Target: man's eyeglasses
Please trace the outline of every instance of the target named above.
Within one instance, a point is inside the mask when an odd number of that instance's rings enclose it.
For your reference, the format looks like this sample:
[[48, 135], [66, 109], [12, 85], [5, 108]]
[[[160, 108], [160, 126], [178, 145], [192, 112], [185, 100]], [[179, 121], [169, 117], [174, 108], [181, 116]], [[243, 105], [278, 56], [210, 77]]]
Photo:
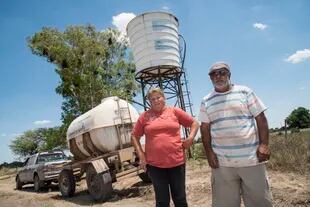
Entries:
[[212, 77], [213, 79], [213, 77], [220, 76], [225, 76], [229, 74], [229, 72], [228, 71], [224, 69], [222, 69], [214, 71], [209, 74], [211, 78]]

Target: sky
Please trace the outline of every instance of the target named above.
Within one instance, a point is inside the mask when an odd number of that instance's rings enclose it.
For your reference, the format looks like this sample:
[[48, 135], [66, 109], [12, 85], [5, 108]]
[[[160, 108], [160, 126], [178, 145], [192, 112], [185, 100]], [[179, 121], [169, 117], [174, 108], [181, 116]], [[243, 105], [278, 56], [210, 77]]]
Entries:
[[230, 64], [232, 76], [232, 83], [249, 86], [259, 96], [268, 108], [266, 115], [271, 128], [284, 126], [284, 120], [296, 107], [304, 107], [310, 110], [310, 0], [283, 0], [279, 1], [261, 0], [219, 0], [215, 1], [207, 0], [173, 0], [169, 1], [159, 0], [155, 1], [145, 0], [88, 0], [55, 0], [51, 1], [31, 0], [26, 1], [8, 0], [1, 0], [0, 5], [0, 114], [0, 162], [11, 162], [16, 159], [9, 149], [10, 142], [25, 131], [43, 127], [52, 127], [61, 125], [61, 111], [62, 97], [55, 93], [55, 89], [60, 82], [59, 76], [55, 73], [55, 66], [40, 57], [32, 54], [27, 44], [26, 39], [35, 33], [41, 31], [42, 27], [54, 27], [63, 32], [68, 25], [81, 25], [92, 24], [99, 31], [112, 27], [123, 31], [128, 21], [137, 15], [150, 11], [165, 11], [174, 14], [179, 20], [179, 31], [185, 39], [187, 44], [187, 51], [185, 63], [193, 107], [194, 114], [197, 115], [201, 99], [210, 92], [213, 88], [208, 75], [208, 70], [213, 63], [220, 60], [226, 61]]

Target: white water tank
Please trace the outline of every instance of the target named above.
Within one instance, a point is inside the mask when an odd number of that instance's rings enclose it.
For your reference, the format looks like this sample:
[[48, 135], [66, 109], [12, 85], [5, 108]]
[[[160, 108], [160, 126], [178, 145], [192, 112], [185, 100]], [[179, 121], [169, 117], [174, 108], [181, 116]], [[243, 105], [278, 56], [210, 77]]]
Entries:
[[[180, 71], [180, 62], [179, 39], [179, 34], [178, 29], [179, 25], [178, 20], [175, 16], [169, 13], [165, 12], [147, 12], [136, 17], [129, 22], [127, 26], [127, 35], [129, 38], [131, 47], [133, 51], [134, 59], [136, 66], [136, 75], [138, 75], [146, 69], [150, 69], [147, 71], [156, 74], [161, 73], [165, 73], [172, 69]], [[155, 70], [149, 70], [153, 68]]]
[[139, 115], [136, 109], [126, 101], [114, 96], [103, 99], [99, 105], [75, 119], [70, 125], [67, 131], [67, 139], [70, 151], [78, 161], [91, 156], [98, 156], [98, 155], [114, 151], [131, 146], [131, 132], [133, 125], [138, 119]]

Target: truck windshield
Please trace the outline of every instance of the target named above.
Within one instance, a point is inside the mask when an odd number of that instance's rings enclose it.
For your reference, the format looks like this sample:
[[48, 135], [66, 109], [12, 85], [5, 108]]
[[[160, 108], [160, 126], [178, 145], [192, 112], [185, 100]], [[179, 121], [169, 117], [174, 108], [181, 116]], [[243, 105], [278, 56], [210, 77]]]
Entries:
[[55, 153], [51, 154], [47, 154], [39, 155], [38, 161], [39, 165], [41, 163], [51, 162], [54, 161], [63, 160], [65, 159], [64, 155], [60, 153]]

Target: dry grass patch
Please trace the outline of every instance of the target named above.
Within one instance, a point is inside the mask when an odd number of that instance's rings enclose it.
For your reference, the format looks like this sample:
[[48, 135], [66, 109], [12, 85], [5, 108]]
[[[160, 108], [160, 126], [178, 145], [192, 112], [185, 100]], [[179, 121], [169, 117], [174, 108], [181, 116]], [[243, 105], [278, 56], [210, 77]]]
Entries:
[[275, 135], [270, 135], [270, 146], [272, 154], [269, 162], [267, 166], [270, 169], [279, 171], [294, 172], [301, 174], [310, 174], [310, 131], [303, 131], [303, 132], [288, 134], [286, 138], [283, 134]]

